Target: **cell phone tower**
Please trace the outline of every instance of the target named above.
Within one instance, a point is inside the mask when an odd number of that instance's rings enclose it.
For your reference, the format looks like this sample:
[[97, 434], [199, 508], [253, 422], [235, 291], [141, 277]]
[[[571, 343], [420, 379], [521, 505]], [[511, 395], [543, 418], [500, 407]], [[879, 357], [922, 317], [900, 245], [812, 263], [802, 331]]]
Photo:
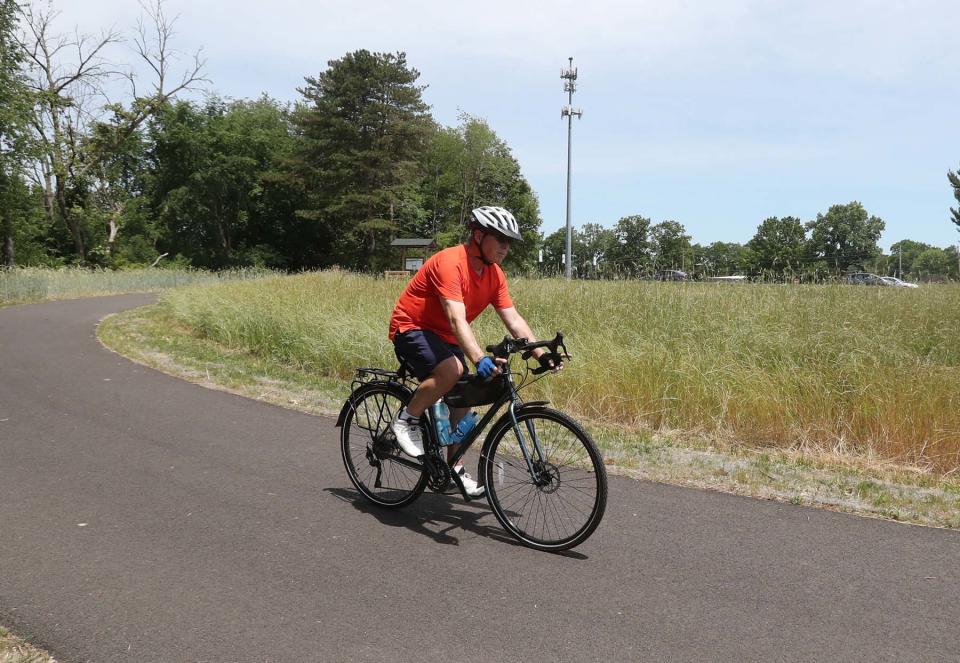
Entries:
[[564, 91], [568, 93], [568, 105], [562, 108], [561, 118], [567, 117], [568, 123], [567, 177], [566, 219], [565, 274], [566, 279], [572, 279], [572, 237], [571, 214], [571, 174], [572, 152], [572, 120], [574, 116], [581, 118], [583, 113], [581, 109], [573, 109], [572, 104], [572, 96], [576, 89], [576, 82], [578, 75], [577, 69], [572, 64], [574, 58], [570, 57], [568, 67], [562, 70], [561, 78], [565, 80]]

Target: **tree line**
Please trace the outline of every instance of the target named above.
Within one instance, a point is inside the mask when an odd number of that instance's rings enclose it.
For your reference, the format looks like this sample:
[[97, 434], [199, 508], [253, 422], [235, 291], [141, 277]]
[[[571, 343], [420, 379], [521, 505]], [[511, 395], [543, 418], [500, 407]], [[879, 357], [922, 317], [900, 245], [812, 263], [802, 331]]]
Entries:
[[[541, 219], [537, 200], [506, 143], [483, 120], [463, 113], [455, 127], [443, 127], [431, 117], [417, 73], [402, 53], [349, 52], [315, 76], [307, 76], [296, 103], [284, 104], [265, 96], [252, 100], [227, 100], [211, 94], [201, 101], [183, 99], [183, 93], [205, 87], [204, 64], [198, 51], [187, 64], [177, 61], [173, 27], [160, 0], [149, 6], [131, 39], [117, 32], [68, 37], [55, 29], [56, 14], [0, 0], [0, 235], [3, 264], [78, 264], [114, 267], [162, 263], [212, 268], [252, 265], [294, 270], [339, 266], [363, 271], [393, 266], [390, 241], [397, 236], [436, 238], [446, 245], [460, 240], [465, 216], [480, 204], [499, 204], [514, 210], [527, 241], [516, 253], [517, 265], [531, 261]], [[108, 49], [125, 42], [150, 79], [143, 80], [106, 57]], [[122, 82], [128, 90], [121, 101], [106, 100]]]
[[[695, 277], [743, 275], [770, 280], [792, 280], [817, 281], [860, 270], [921, 280], [958, 279], [958, 252], [955, 246], [940, 248], [916, 241], [904, 240], [893, 244], [888, 255], [877, 244], [885, 225], [883, 220], [868, 213], [860, 202], [832, 206], [807, 223], [793, 216], [767, 218], [760, 223], [754, 236], [746, 243], [715, 242], [705, 246], [694, 242], [681, 223], [671, 220], [655, 224], [649, 219], [639, 215], [623, 217], [610, 229], [596, 223], [587, 223], [573, 233], [572, 265], [576, 273], [582, 278], [634, 278], [652, 275], [661, 270], [682, 270]], [[565, 229], [560, 229], [544, 238], [541, 273], [562, 274], [565, 260]]]
[[[463, 221], [475, 205], [500, 204], [514, 211], [526, 240], [510, 253], [510, 270], [551, 275], [563, 271], [564, 230], [543, 236], [538, 200], [507, 145], [484, 120], [462, 113], [453, 128], [437, 124], [424, 100], [420, 75], [402, 53], [350, 52], [305, 79], [296, 102], [286, 104], [270, 98], [231, 100], [209, 93], [200, 101], [183, 98], [209, 86], [200, 52], [183, 59], [173, 45], [174, 29], [161, 0], [146, 6], [140, 23], [128, 34], [108, 30], [96, 36], [60, 32], [53, 10], [0, 0], [0, 264], [101, 266], [184, 265], [215, 269], [249, 265], [295, 270], [340, 266], [365, 272], [397, 267], [390, 241], [398, 237], [434, 238], [443, 247], [463, 239]], [[855, 202], [836, 206], [805, 223], [794, 217], [766, 218], [748, 243], [695, 244], [678, 221], [655, 223], [639, 215], [623, 217], [611, 229], [591, 222], [574, 233], [573, 267], [580, 278], [640, 277], [661, 269], [680, 269], [702, 275], [745, 273], [779, 279], [801, 276], [814, 278], [858, 268], [885, 273], [957, 275], [956, 251], [903, 240], [885, 257], [876, 245], [885, 224]], [[112, 62], [107, 53], [125, 44], [132, 62]], [[947, 174], [960, 203], [960, 171]], [[960, 211], [952, 210], [952, 221], [960, 227]], [[133, 74], [135, 63], [147, 76]]]

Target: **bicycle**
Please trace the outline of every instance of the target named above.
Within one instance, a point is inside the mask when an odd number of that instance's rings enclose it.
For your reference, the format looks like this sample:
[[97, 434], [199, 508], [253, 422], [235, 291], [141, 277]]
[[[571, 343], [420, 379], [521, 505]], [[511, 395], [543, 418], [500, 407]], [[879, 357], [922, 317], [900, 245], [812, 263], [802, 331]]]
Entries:
[[[350, 481], [365, 498], [382, 507], [399, 508], [410, 504], [428, 488], [442, 493], [453, 483], [467, 501], [471, 501], [453, 468], [493, 421], [481, 449], [478, 471], [490, 507], [502, 527], [520, 542], [536, 550], [556, 552], [569, 549], [585, 541], [599, 525], [606, 507], [607, 476], [602, 457], [590, 435], [569, 415], [548, 407], [549, 401], [522, 401], [519, 390], [540, 379], [550, 368], [529, 366], [533, 349], [546, 348], [555, 364], [570, 358], [559, 331], [553, 340], [529, 343], [524, 339], [505, 337], [501, 343], [486, 347], [489, 353], [508, 360], [501, 375], [487, 381], [472, 375], [462, 379], [444, 399], [450, 407], [491, 406], [465, 438], [449, 462], [444, 459], [446, 447], [440, 445], [431, 407], [421, 418], [425, 451], [422, 462], [401, 453], [390, 423], [410, 399], [417, 384], [402, 365], [397, 371], [359, 367], [350, 394], [335, 424], [341, 428], [341, 453]], [[510, 362], [518, 353], [524, 361], [526, 371], [517, 383]], [[494, 418], [505, 405], [507, 409], [494, 423]]]

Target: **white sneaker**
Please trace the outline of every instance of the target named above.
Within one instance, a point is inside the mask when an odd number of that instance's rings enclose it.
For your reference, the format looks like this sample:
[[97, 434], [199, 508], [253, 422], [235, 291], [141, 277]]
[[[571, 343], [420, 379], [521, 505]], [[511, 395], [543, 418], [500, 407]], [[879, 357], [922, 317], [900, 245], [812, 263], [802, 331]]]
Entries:
[[463, 484], [466, 494], [472, 498], [481, 497], [485, 494], [485, 486], [479, 486], [472, 476], [466, 472], [464, 466], [461, 465], [454, 469]]
[[399, 416], [392, 422], [391, 426], [401, 450], [408, 455], [414, 458], [424, 455], [424, 450], [419, 423], [415, 423], [401, 419]]

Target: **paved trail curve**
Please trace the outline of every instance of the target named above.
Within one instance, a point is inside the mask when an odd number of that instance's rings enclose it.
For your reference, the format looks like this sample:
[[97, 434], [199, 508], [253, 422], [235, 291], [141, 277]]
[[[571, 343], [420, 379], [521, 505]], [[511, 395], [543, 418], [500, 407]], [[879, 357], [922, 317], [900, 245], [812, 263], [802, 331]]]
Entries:
[[136, 295], [28, 305], [0, 310], [0, 622], [36, 640], [63, 662], [82, 661], [392, 661], [637, 660], [704, 661], [958, 660], [960, 536], [954, 532], [913, 527], [811, 509], [612, 477], [606, 519], [591, 539], [567, 556], [544, 554], [515, 545], [500, 529], [486, 505], [429, 494], [402, 512], [381, 511], [361, 502], [342, 470], [333, 420], [301, 414], [184, 382], [129, 362], [101, 347], [94, 336], [98, 319], [153, 300], [152, 296]]

